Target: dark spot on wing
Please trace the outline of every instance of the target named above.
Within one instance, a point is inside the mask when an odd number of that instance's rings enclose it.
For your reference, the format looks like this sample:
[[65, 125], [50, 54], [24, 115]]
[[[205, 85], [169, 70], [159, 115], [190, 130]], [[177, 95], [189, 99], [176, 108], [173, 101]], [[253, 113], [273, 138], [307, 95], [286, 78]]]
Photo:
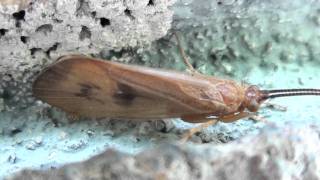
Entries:
[[118, 88], [116, 92], [115, 92], [113, 96], [114, 102], [115, 103], [119, 105], [126, 105], [126, 106], [131, 104], [136, 97], [135, 93], [134, 95], [134, 91], [130, 86], [123, 84], [119, 84], [121, 83], [117, 84]]
[[82, 83], [78, 83], [78, 84], [80, 87], [80, 92], [76, 93], [75, 92], [75, 96], [81, 97], [90, 98], [90, 97], [92, 94], [92, 87], [91, 85]]
[[101, 88], [98, 86], [94, 84], [90, 83], [78, 83], [78, 84], [80, 87], [80, 91], [74, 94], [75, 96], [85, 98], [90, 101], [94, 100], [95, 101], [101, 104], [105, 104], [104, 101], [103, 101], [99, 99], [94, 96], [95, 94], [95, 92], [100, 91]]

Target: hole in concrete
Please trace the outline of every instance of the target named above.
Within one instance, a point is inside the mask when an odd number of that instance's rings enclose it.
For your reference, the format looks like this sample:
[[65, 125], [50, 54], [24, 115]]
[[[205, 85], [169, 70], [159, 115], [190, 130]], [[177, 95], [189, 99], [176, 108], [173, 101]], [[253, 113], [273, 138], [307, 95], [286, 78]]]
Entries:
[[40, 48], [31, 48], [30, 51], [31, 56], [32, 56], [37, 52], [43, 50]]
[[213, 62], [218, 60], [218, 58], [216, 54], [214, 53], [213, 52], [210, 56]]
[[45, 34], [46, 36], [47, 34], [47, 33], [51, 32], [53, 28], [54, 27], [50, 24], [46, 24], [39, 26], [36, 30], [36, 32], [41, 32]]
[[22, 11], [16, 12], [12, 14], [14, 18], [18, 21], [20, 20], [24, 20], [25, 15], [25, 11], [24, 10], [20, 10]]
[[110, 20], [106, 18], [100, 18], [100, 23], [102, 27], [109, 26], [110, 24]]
[[56, 43], [46, 51], [47, 56], [50, 57], [50, 53], [53, 51], [56, 51], [58, 47], [60, 44], [61, 43]]
[[121, 58], [121, 56], [122, 58], [124, 54], [130, 50], [127, 49], [121, 49], [120, 51], [110, 50], [102, 52], [101, 50], [100, 55], [104, 56], [102, 57], [106, 59], [111, 59], [115, 57], [117, 59]]
[[131, 11], [129, 9], [125, 9], [124, 13], [128, 16], [131, 16]]
[[19, 21], [23, 20], [24, 22], [25, 18], [24, 20], [25, 15], [25, 11], [23, 10], [21, 10], [21, 11], [13, 13], [12, 15], [16, 21], [15, 27], [16, 25], [17, 28], [21, 27], [21, 22]]
[[4, 99], [9, 99], [13, 97], [11, 93], [10, 94], [10, 90], [6, 89], [4, 89], [2, 95], [0, 96]]
[[230, 60], [229, 56], [225, 54], [224, 53], [221, 57], [222, 62], [223, 61], [227, 61]]
[[91, 12], [92, 19], [93, 18], [95, 18], [97, 13], [95, 12], [97, 11], [95, 11]]
[[125, 12], [125, 16], [126, 14], [129, 18], [134, 19], [134, 15], [133, 17], [132, 14], [130, 10], [129, 9], [125, 9], [124, 14]]
[[81, 41], [85, 39], [86, 38], [90, 39], [91, 37], [91, 33], [88, 27], [84, 26], [82, 26], [81, 33], [80, 31], [79, 38]]
[[222, 1], [218, 1], [217, 3], [218, 5], [222, 5]]
[[7, 29], [0, 29], [0, 37], [4, 36], [8, 31]]
[[53, 21], [57, 23], [62, 23], [64, 21], [60, 19], [54, 18]]
[[146, 5], [151, 6], [155, 5], [154, 4], [154, 1], [153, 0], [149, 0], [148, 4]]
[[12, 136], [13, 136], [23, 131], [22, 130], [22, 129], [16, 127], [12, 127], [14, 128], [10, 129], [10, 131], [9, 135]]
[[25, 45], [29, 40], [29, 37], [25, 36], [21, 36], [20, 39]]

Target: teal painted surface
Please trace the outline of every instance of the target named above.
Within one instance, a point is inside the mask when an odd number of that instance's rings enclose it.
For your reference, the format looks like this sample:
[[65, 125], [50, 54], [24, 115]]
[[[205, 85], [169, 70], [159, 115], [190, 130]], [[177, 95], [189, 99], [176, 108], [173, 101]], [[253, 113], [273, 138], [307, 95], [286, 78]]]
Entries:
[[[224, 14], [203, 26], [184, 29], [179, 33], [183, 40], [183, 45], [192, 62], [201, 73], [233, 79], [239, 82], [244, 81], [267, 89], [286, 88], [320, 88], [320, 60], [318, 56], [320, 52], [320, 33], [318, 19], [320, 5], [309, 0], [309, 3], [287, 10], [276, 9], [272, 10], [250, 8], [239, 18], [232, 14]], [[66, 163], [84, 160], [109, 148], [113, 148], [123, 152], [134, 154], [162, 142], [177, 142], [180, 130], [189, 128], [196, 125], [182, 122], [178, 119], [174, 120], [174, 129], [167, 133], [163, 133], [158, 130], [149, 122], [141, 123], [135, 123], [128, 121], [86, 121], [67, 123], [65, 115], [57, 110], [48, 110], [41, 105], [35, 105], [26, 109], [1, 112], [0, 117], [0, 154], [0, 176], [8, 175], [23, 168], [33, 168], [40, 169], [60, 166]], [[263, 107], [258, 113], [269, 122], [255, 122], [246, 119], [229, 124], [219, 123], [215, 126], [204, 130], [200, 135], [202, 139], [207, 140], [213, 145], [238, 140], [246, 136], [253, 136], [263, 130], [280, 129], [284, 127], [295, 127], [319, 125], [320, 97], [289, 97], [269, 101], [288, 108], [285, 112]], [[116, 56], [111, 55], [107, 58], [128, 63], [137, 64], [153, 67], [184, 71], [185, 67], [178, 52], [174, 37], [169, 36], [153, 43], [149, 50], [141, 49], [134, 51], [124, 51]], [[22, 131], [12, 135], [12, 128], [17, 128]], [[59, 126], [55, 128], [53, 120], [58, 121]], [[302, 0], [298, 2], [306, 2]]]

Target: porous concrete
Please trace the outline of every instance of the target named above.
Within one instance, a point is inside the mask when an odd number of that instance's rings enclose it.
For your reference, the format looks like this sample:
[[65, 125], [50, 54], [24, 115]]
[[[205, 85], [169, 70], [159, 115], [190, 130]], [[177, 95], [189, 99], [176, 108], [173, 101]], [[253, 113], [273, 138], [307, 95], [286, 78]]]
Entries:
[[244, 139], [221, 146], [204, 145], [200, 146], [188, 145], [174, 145], [164, 144], [143, 152], [136, 155], [130, 155], [113, 150], [109, 150], [84, 162], [67, 165], [60, 168], [43, 171], [26, 170], [7, 180], [17, 180], [21, 179], [40, 180], [44, 179], [57, 180], [62, 179], [69, 180], [76, 179], [80, 180], [95, 179], [135, 179], [139, 180], [150, 179], [161, 179], [173, 180], [177, 179], [192, 180], [196, 179], [201, 180], [213, 179], [220, 180], [232, 180], [236, 179], [243, 180], [267, 180], [290, 179], [313, 180], [320, 178], [320, 159], [318, 155], [320, 150], [319, 127], [310, 128], [304, 127], [302, 128], [288, 128], [280, 130], [266, 129], [257, 136], [244, 138]]
[[78, 54], [97, 55], [102, 52], [118, 50], [122, 48], [138, 47], [143, 47], [164, 36], [171, 27], [172, 17], [173, 12], [168, 8], [173, 4], [174, 0], [159, 0], [155, 1], [143, 0], [67, 0], [41, 0], [7, 1], [0, 1], [0, 94], [5, 94], [16, 99], [12, 104], [26, 105], [32, 101], [29, 87], [33, 80], [32, 78], [42, 67], [51, 63], [59, 56], [69, 54]]
[[[318, 39], [320, 34], [318, 21], [320, 5], [318, 0], [271, 1], [257, 0], [227, 0], [221, 1], [199, 0], [182, 0], [173, 5], [174, 13], [173, 29], [178, 31], [183, 41], [183, 45], [193, 64], [201, 72], [256, 84], [264, 88], [293, 88], [304, 87], [319, 88], [319, 59], [320, 45]], [[23, 61], [14, 54], [11, 59], [7, 60], [12, 72], [2, 77], [0, 92], [3, 100], [0, 99], [1, 116], [0, 120], [1, 164], [0, 176], [8, 176], [26, 167], [36, 169], [58, 168], [66, 163], [84, 160], [107, 149], [114, 149], [122, 157], [122, 151], [133, 156], [138, 153], [144, 154], [150, 148], [162, 143], [177, 143], [182, 130], [195, 126], [178, 120], [137, 123], [132, 121], [104, 120], [99, 121], [91, 120], [69, 123], [66, 116], [60, 111], [38, 101], [35, 104], [30, 92], [30, 87], [35, 74], [52, 61], [56, 51], [50, 51], [50, 59], [46, 54], [41, 58], [34, 58], [31, 63], [35, 66], [24, 65]], [[287, 176], [279, 176], [279, 171], [283, 174], [295, 174], [294, 179], [306, 179], [319, 178], [318, 170], [319, 164], [316, 155], [312, 157], [319, 142], [312, 127], [319, 127], [319, 118], [320, 98], [314, 97], [294, 97], [275, 100], [273, 102], [288, 108], [285, 112], [271, 106], [260, 110], [259, 115], [265, 117], [269, 122], [255, 122], [244, 120], [228, 124], [219, 123], [215, 126], [204, 130], [193, 137], [191, 141], [197, 143], [190, 146], [187, 151], [196, 157], [197, 148], [201, 148], [203, 143], [210, 143], [206, 148], [214, 150], [217, 144], [221, 144], [221, 152], [230, 153], [227, 149], [236, 148], [239, 144], [239, 151], [245, 153], [247, 148], [261, 147], [259, 141], [268, 143], [260, 135], [253, 141], [252, 137], [262, 131], [265, 136], [270, 136], [272, 143], [282, 144], [288, 130], [293, 138], [296, 132], [301, 142], [289, 137], [289, 141], [302, 145], [293, 146], [293, 151], [298, 153], [300, 147], [307, 147], [301, 151], [308, 157], [306, 161], [295, 161], [296, 165], [282, 166], [276, 171], [272, 171], [263, 165], [260, 174], [287, 180]], [[149, 49], [139, 48], [118, 50], [118, 48], [99, 52], [102, 57], [116, 61], [149, 66], [174, 69], [184, 71], [185, 67], [178, 52], [175, 39], [169, 34], [163, 38], [153, 42]], [[236, 177], [247, 177], [247, 171], [240, 171], [236, 166], [235, 171], [230, 170], [231, 175], [235, 172], [241, 172]], [[167, 7], [167, 1], [152, 1], [152, 4]], [[231, 143], [249, 136], [250, 140], [239, 143]], [[229, 162], [237, 161], [236, 155], [231, 155]], [[226, 159], [218, 153], [216, 158], [221, 158], [222, 165]], [[201, 171], [207, 171], [206, 165], [199, 165]], [[302, 128], [306, 128], [300, 133], [292, 129]], [[251, 166], [255, 166], [255, 161], [246, 161]], [[302, 173], [305, 168], [307, 173], [312, 175], [308, 176]], [[223, 166], [228, 167], [235, 164], [231, 163]], [[276, 163], [283, 164], [281, 158]], [[187, 169], [184, 174], [190, 174]], [[313, 159], [318, 162], [313, 164]], [[20, 108], [24, 104], [25, 109]], [[276, 131], [274, 136], [272, 129]], [[65, 41], [69, 41], [67, 36]]]

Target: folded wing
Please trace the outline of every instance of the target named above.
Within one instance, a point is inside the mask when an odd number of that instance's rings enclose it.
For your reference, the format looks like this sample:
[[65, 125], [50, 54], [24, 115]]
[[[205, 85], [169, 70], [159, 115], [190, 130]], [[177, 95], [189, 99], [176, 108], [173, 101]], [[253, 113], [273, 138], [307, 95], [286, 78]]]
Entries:
[[144, 68], [88, 58], [83, 56], [66, 56], [42, 72], [33, 84], [33, 94], [40, 99], [69, 113], [87, 117], [94, 117], [99, 118], [103, 117], [118, 118], [140, 119], [161, 118], [180, 117], [184, 115], [206, 113], [214, 111], [218, 111], [224, 108], [221, 102], [221, 98], [219, 94], [209, 94], [215, 90], [210, 90], [206, 81], [199, 79], [180, 73], [164, 71], [148, 68]]

